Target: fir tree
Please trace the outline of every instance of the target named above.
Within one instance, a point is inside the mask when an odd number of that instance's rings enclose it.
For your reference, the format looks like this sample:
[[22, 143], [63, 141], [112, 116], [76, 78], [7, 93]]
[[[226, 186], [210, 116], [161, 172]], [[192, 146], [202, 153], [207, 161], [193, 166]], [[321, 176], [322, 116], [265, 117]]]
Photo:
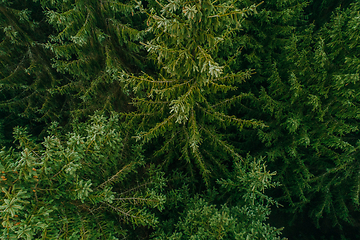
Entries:
[[[21, 126], [14, 131], [18, 148], [3, 148], [0, 155], [1, 188], [0, 213], [3, 226], [2, 238], [112, 239], [117, 237], [167, 239], [279, 239], [279, 230], [265, 224], [273, 199], [266, 194], [273, 194], [292, 213], [310, 215], [319, 227], [323, 217], [334, 225], [358, 225], [360, 181], [358, 158], [359, 86], [359, 3], [348, 5], [350, 1], [318, 1], [284, 0], [208, 1], [158, 0], [145, 2], [81, 0], [60, 1], [38, 0], [31, 1], [1, 0], [0, 7], [0, 126], [7, 134], [13, 125], [28, 125], [29, 130], [50, 128], [46, 138], [32, 137]], [[88, 122], [81, 122], [97, 109], [119, 111], [108, 118], [96, 113]], [[282, 192], [263, 192], [273, 186], [272, 177], [282, 183]], [[68, 134], [49, 122], [58, 119], [72, 131]], [[10, 135], [0, 134], [0, 144], [12, 145]], [[249, 152], [255, 156], [266, 156], [265, 162], [242, 157]], [[169, 184], [165, 186], [163, 174], [157, 167], [164, 171]], [[265, 165], [277, 172], [276, 176], [266, 170]], [[340, 6], [335, 13], [331, 13], [336, 6]]]

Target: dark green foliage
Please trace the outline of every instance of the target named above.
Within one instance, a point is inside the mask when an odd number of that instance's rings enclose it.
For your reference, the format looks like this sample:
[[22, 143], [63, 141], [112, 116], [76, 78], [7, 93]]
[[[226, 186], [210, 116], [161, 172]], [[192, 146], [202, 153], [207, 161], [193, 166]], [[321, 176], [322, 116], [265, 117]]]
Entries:
[[138, 41], [142, 39], [142, 21], [131, 2], [86, 0], [81, 1], [57, 2], [45, 1], [40, 1], [45, 11], [47, 22], [56, 29], [55, 33], [49, 36], [49, 41], [45, 46], [56, 55], [52, 60], [52, 67], [65, 76], [70, 75], [71, 80], [51, 90], [52, 93], [66, 94], [76, 94], [76, 100], [81, 106], [75, 105], [76, 109], [71, 109], [75, 115], [84, 116], [99, 108], [103, 109], [121, 111], [127, 110], [127, 100], [118, 82], [112, 81], [119, 71], [135, 72], [143, 68]]
[[[238, 117], [249, 119], [268, 120], [262, 110], [263, 106], [257, 102], [256, 98], [263, 87], [267, 87], [271, 82], [272, 71], [274, 62], [284, 59], [283, 51], [290, 37], [296, 33], [297, 27], [306, 23], [303, 11], [308, 2], [299, 0], [283, 0], [277, 1], [242, 1], [238, 3], [247, 6], [254, 4], [259, 4], [256, 9], [257, 13], [249, 16], [245, 18], [241, 25], [242, 31], [234, 35], [230, 38], [226, 40], [227, 44], [223, 46], [219, 56], [226, 58], [228, 52], [232, 53], [237, 49], [241, 50], [241, 54], [237, 58], [233, 59], [229, 65], [230, 71], [240, 71], [244, 69], [253, 69], [253, 73], [252, 78], [241, 84], [236, 84], [237, 90], [233, 91], [230, 96], [247, 95], [236, 105], [231, 107], [228, 111]], [[257, 130], [235, 131], [232, 129], [226, 133], [231, 135], [231, 142], [243, 155], [250, 151], [258, 154], [264, 145], [258, 142]]]
[[27, 123], [36, 121], [53, 120], [58, 118], [61, 114], [64, 107], [67, 103], [66, 99], [56, 94], [52, 94], [46, 90], [53, 87], [60, 83], [59, 76], [51, 66], [50, 60], [52, 56], [51, 52], [43, 48], [51, 31], [51, 30], [42, 17], [41, 9], [39, 5], [30, 1], [6, 1], [0, 7], [0, 113], [2, 117], [0, 124], [10, 129], [16, 124], [23, 123], [22, 119], [28, 119]]
[[[358, 226], [360, 182], [359, 149], [359, 25], [360, 4], [354, 1], [248, 0], [212, 1], [154, 0], [141, 2], [122, 0], [69, 0], [65, 1], [43, 0], [0, 0], [0, 144], [3, 148], [0, 155], [1, 215], [3, 238], [54, 239], [109, 239], [123, 237], [130, 239], [278, 239], [280, 231], [267, 224], [267, 218], [283, 216], [285, 220], [279, 226], [286, 224], [292, 216], [296, 225], [285, 230], [291, 239], [326, 239], [356, 236]], [[276, 203], [273, 198], [285, 206], [271, 216], [269, 207]], [[311, 224], [320, 228], [317, 236], [307, 232]], [[245, 156], [249, 153], [262, 161]]]
[[321, 27], [326, 23], [329, 22], [330, 19], [335, 10], [339, 7], [343, 9], [345, 9], [350, 6], [348, 5], [356, 1], [350, 0], [330, 0], [316, 1], [312, 0], [314, 1], [309, 1], [308, 7], [304, 10], [308, 13], [309, 17], [309, 22], [315, 24], [317, 29]]
[[269, 128], [265, 131], [259, 131], [259, 137], [268, 147], [267, 152], [269, 160], [274, 161], [270, 166], [278, 169], [280, 180], [284, 185], [284, 197], [294, 210], [302, 211], [306, 205], [310, 208], [309, 214], [317, 221], [327, 214], [332, 220], [334, 225], [339, 224], [343, 221], [355, 224], [355, 212], [359, 205], [359, 167], [357, 158], [359, 147], [358, 143], [359, 97], [358, 91], [359, 87], [358, 50], [358, 36], [357, 32], [358, 4], [343, 12], [337, 12], [330, 23], [325, 25], [319, 32], [314, 33], [311, 26], [297, 35], [291, 38], [283, 52], [285, 58], [273, 64], [272, 75], [269, 79], [269, 87], [261, 89], [258, 107], [270, 115], [268, 122]]
[[18, 124], [24, 122], [35, 121], [39, 122], [55, 120], [66, 123], [70, 117], [83, 117], [99, 109], [126, 111], [130, 109], [128, 97], [123, 93], [120, 84], [116, 81], [112, 81], [119, 71], [136, 72], [143, 68], [143, 59], [140, 52], [141, 47], [138, 41], [142, 39], [142, 18], [135, 11], [134, 6], [128, 3], [89, 1], [24, 1], [5, 1], [5, 5], [0, 6], [0, 24], [1, 29], [0, 38], [0, 81], [1, 85], [0, 98], [0, 111], [7, 116], [9, 122], [13, 121]]

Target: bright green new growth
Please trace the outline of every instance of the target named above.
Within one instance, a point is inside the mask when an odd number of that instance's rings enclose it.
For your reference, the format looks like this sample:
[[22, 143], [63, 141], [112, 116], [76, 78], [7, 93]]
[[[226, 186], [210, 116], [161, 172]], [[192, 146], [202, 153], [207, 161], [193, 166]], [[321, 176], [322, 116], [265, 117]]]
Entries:
[[[267, 171], [262, 159], [255, 159], [249, 156], [235, 164], [232, 174], [226, 179], [218, 180], [220, 187], [218, 191], [213, 190], [201, 195], [197, 195], [189, 199], [185, 199], [186, 205], [177, 222], [163, 221], [162, 226], [153, 235], [155, 240], [166, 239], [178, 240], [195, 239], [241, 240], [245, 239], [247, 240], [256, 239], [279, 240], [280, 230], [271, 226], [265, 222], [268, 218], [271, 205], [278, 205], [273, 199], [264, 194], [264, 191], [279, 185], [279, 183], [273, 183], [272, 178], [275, 173], [271, 173]], [[227, 202], [224, 204], [218, 204], [215, 202]]]
[[[244, 128], [253, 128], [265, 126], [261, 122], [250, 119], [242, 119], [225, 113], [227, 109], [249, 95], [244, 93], [227, 99], [226, 94], [237, 89], [236, 85], [250, 79], [251, 71], [232, 72], [227, 66], [239, 53], [229, 56], [227, 60], [218, 58], [219, 47], [233, 34], [241, 32], [241, 23], [245, 17], [255, 12], [255, 6], [241, 9], [236, 7], [236, 1], [224, 2], [198, 1], [192, 2], [180, 1], [158, 2], [158, 11], [152, 9], [146, 12], [149, 16], [146, 31], [154, 35], [152, 40], [144, 44], [150, 55], [160, 68], [159, 73], [155, 76], [144, 74], [140, 76], [121, 76], [128, 88], [134, 92], [137, 97], [133, 100], [138, 111], [128, 116], [142, 121], [140, 132], [137, 138], [146, 143], [155, 138], [164, 137], [161, 149], [157, 150], [156, 155], [165, 155], [167, 164], [173, 161], [173, 157], [177, 156], [186, 163], [190, 173], [194, 175], [193, 164], [200, 170], [202, 176], [206, 182], [224, 169], [220, 170], [222, 162], [230, 157], [236, 160], [240, 157], [234, 148], [219, 134], [219, 130], [233, 125], [240, 131]], [[217, 153], [223, 153], [220, 157]]]
[[[359, 3], [353, 0], [267, 0], [211, 1], [151, 0], [140, 2], [124, 0], [0, 0], [0, 143], [2, 151], [0, 155], [0, 211], [3, 234], [0, 238], [57, 239], [109, 239], [113, 237], [133, 239], [278, 239], [277, 230], [265, 224], [272, 196], [285, 207], [273, 211], [269, 221], [274, 226], [285, 226], [284, 234], [291, 239], [358, 239], [360, 182], [359, 151], [359, 41]], [[243, 158], [247, 153], [265, 160], [267, 168], [278, 173], [274, 176], [266, 170], [262, 162]], [[271, 178], [282, 183], [278, 189], [270, 190]], [[113, 111], [120, 112], [109, 118], [97, 114], [91, 117], [96, 110], [108, 115]], [[10, 132], [18, 125], [25, 126], [31, 134], [27, 134], [23, 127], [16, 128], [14, 138]], [[61, 128], [49, 123], [56, 120]]]
[[[1, 178], [0, 185], [2, 191], [0, 205], [3, 230], [1, 234], [2, 239], [24, 238], [29, 239], [76, 239], [80, 237], [84, 239], [116, 239], [122, 236], [126, 236], [126, 229], [130, 226], [155, 226], [157, 221], [154, 215], [148, 209], [155, 208], [161, 209], [166, 197], [160, 192], [165, 182], [161, 173], [151, 166], [142, 167], [144, 163], [140, 144], [133, 144], [122, 137], [126, 137], [116, 115], [112, 116], [108, 119], [99, 115], [94, 115], [88, 123], [77, 123], [72, 132], [64, 135], [53, 124], [51, 133], [40, 145], [33, 142], [23, 128], [16, 129], [14, 133], [19, 145], [18, 149], [2, 150], [0, 157]], [[144, 173], [138, 175], [139, 170]]]

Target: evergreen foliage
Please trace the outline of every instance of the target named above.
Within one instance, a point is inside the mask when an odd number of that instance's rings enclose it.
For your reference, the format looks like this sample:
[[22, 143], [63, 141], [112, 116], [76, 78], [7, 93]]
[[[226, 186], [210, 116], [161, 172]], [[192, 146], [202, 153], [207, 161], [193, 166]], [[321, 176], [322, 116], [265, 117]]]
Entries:
[[163, 137], [162, 147], [155, 153], [156, 156], [165, 155], [164, 165], [168, 165], [177, 159], [186, 164], [188, 172], [194, 176], [196, 172], [193, 167], [198, 168], [204, 180], [208, 185], [210, 177], [219, 177], [226, 169], [224, 162], [230, 158], [239, 159], [239, 154], [226, 140], [219, 131], [233, 125], [240, 131], [244, 128], [255, 128], [264, 126], [261, 122], [250, 119], [241, 119], [226, 113], [226, 109], [247, 96], [247, 92], [228, 98], [224, 97], [226, 93], [236, 89], [235, 83], [245, 82], [251, 76], [251, 70], [234, 72], [227, 68], [228, 64], [238, 53], [228, 57], [228, 61], [221, 64], [216, 61], [220, 45], [226, 44], [226, 40], [234, 33], [241, 31], [241, 23], [245, 17], [255, 12], [255, 5], [240, 9], [236, 7], [235, 2], [224, 2], [198, 1], [189, 3], [185, 1], [158, 2], [158, 10], [151, 9], [147, 23], [149, 27], [145, 30], [155, 35], [152, 40], [144, 44], [150, 55], [159, 67], [159, 73], [155, 76], [144, 74], [139, 76], [131, 75], [122, 77], [128, 88], [133, 91], [136, 96], [133, 100], [138, 112], [129, 115], [129, 119], [141, 121], [137, 138], [146, 143], [155, 138]]
[[63, 95], [76, 95], [75, 101], [80, 105], [73, 106], [72, 112], [77, 116], [85, 116], [95, 110], [100, 109], [123, 111], [128, 108], [127, 99], [117, 81], [114, 82], [114, 77], [118, 71], [134, 72], [144, 68], [142, 58], [140, 54], [140, 46], [137, 42], [142, 39], [142, 20], [135, 10], [133, 4], [129, 1], [94, 1], [90, 0], [74, 1], [52, 1], [40, 0], [45, 12], [47, 22], [56, 29], [55, 33], [49, 36], [49, 41], [45, 46], [54, 53], [52, 67], [65, 76], [70, 76], [69, 80], [51, 90], [51, 92]]
[[[274, 228], [284, 225], [288, 239], [355, 239], [359, 234], [359, 194], [360, 190], [359, 147], [359, 20], [360, 5], [357, 1], [245, 0], [212, 1], [152, 0], [142, 2], [122, 0], [69, 0], [65, 1], [43, 0], [0, 0], [0, 171], [0, 199], [1, 239], [280, 239], [281, 228]], [[320, 229], [313, 237], [308, 228], [312, 224]], [[270, 215], [270, 208], [280, 205], [284, 213], [277, 210]], [[313, 221], [303, 228], [304, 215]], [[291, 217], [295, 226], [288, 228]]]
[[[39, 5], [30, 1], [3, 1], [0, 7], [0, 95], [0, 114], [3, 116], [0, 121], [2, 127], [11, 129], [18, 124], [28, 123], [34, 126], [34, 122], [49, 120], [54, 120], [58, 118], [67, 102], [64, 98], [59, 98], [59, 96], [50, 93], [46, 90], [56, 85], [59, 83], [59, 77], [51, 66], [50, 60], [53, 55], [43, 47], [51, 31], [49, 27], [41, 17], [41, 9]], [[11, 130], [7, 137], [11, 136]], [[0, 136], [4, 135], [3, 131]], [[21, 121], [27, 119], [29, 121]]]
[[[257, 100], [262, 88], [267, 87], [271, 84], [271, 80], [273, 64], [284, 59], [283, 51], [290, 37], [296, 33], [297, 28], [305, 24], [304, 8], [309, 4], [305, 1], [297, 0], [284, 0], [282, 1], [241, 1], [240, 3], [245, 6], [253, 4], [257, 4], [257, 14], [249, 15], [242, 23], [242, 30], [240, 34], [236, 34], [227, 40], [228, 44], [221, 49], [221, 57], [227, 57], [228, 52], [232, 53], [238, 49], [241, 49], [241, 55], [233, 60], [230, 64], [231, 71], [240, 71], [244, 69], [254, 69], [253, 74], [250, 80], [240, 84], [236, 84], [237, 90], [233, 91], [230, 96], [236, 96], [246, 93], [248, 97], [241, 100], [236, 106], [232, 106], [228, 111], [238, 117], [250, 119], [264, 120], [265, 125], [268, 120], [262, 109], [263, 107]], [[231, 136], [231, 143], [238, 151], [244, 155], [250, 151], [255, 154], [264, 155], [261, 151], [263, 144], [259, 142], [258, 131], [250, 129], [241, 132], [231, 129], [226, 133]]]
[[152, 166], [144, 166], [141, 145], [137, 144], [132, 144], [118, 120], [117, 116], [113, 115], [108, 119], [100, 115], [95, 115], [86, 123], [79, 123], [74, 126], [72, 132], [63, 135], [54, 123], [51, 127], [51, 133], [39, 144], [31, 140], [25, 129], [19, 128], [14, 130], [15, 139], [18, 143], [18, 149], [2, 149], [0, 166], [1, 176], [0, 184], [2, 190], [0, 203], [2, 228], [1, 239], [115, 239], [126, 236], [127, 229], [131, 226], [155, 226], [157, 221], [154, 215], [149, 212], [149, 208], [161, 208], [166, 197], [160, 192], [165, 183], [161, 173]]
[[[183, 209], [178, 218], [173, 216], [168, 220], [162, 221], [161, 226], [153, 235], [154, 239], [270, 239], [279, 239], [280, 229], [277, 229], [265, 223], [270, 213], [270, 206], [277, 203], [271, 198], [264, 194], [264, 190], [277, 186], [279, 184], [272, 181], [272, 176], [276, 174], [266, 170], [266, 167], [262, 159], [254, 159], [249, 156], [235, 164], [232, 174], [226, 179], [222, 179], [218, 181], [219, 189], [212, 189], [203, 194], [181, 200], [182, 204], [186, 203], [184, 207], [177, 206], [177, 212]], [[181, 195], [186, 196], [187, 189], [183, 187]]]
[[279, 181], [284, 184], [284, 193], [283, 198], [289, 202], [292, 209], [298, 212], [302, 212], [307, 205], [310, 209], [309, 214], [317, 221], [328, 214], [334, 225], [338, 225], [343, 221], [355, 224], [355, 217], [359, 204], [359, 167], [357, 162], [358, 148], [359, 95], [357, 90], [359, 86], [359, 70], [356, 63], [357, 59], [358, 37], [357, 30], [358, 4], [354, 4], [348, 10], [334, 13], [332, 20], [316, 33], [311, 25], [299, 34], [291, 36], [283, 52], [284, 58], [280, 61], [274, 62], [268, 88], [261, 88], [258, 106], [271, 117], [265, 122], [270, 126], [265, 131], [259, 130], [259, 137], [268, 146], [267, 151], [268, 159], [275, 162], [269, 165], [278, 170]]
[[5, 1], [1, 8], [0, 22], [2, 31], [0, 37], [0, 50], [1, 58], [0, 72], [1, 76], [0, 109], [3, 113], [9, 115], [8, 120], [20, 123], [22, 118], [31, 121], [49, 122], [54, 120], [66, 122], [70, 115], [75, 118], [86, 116], [99, 109], [123, 111], [129, 109], [128, 99], [117, 81], [113, 81], [115, 73], [122, 70], [129, 72], [135, 72], [145, 67], [138, 40], [142, 39], [142, 17], [135, 13], [133, 4], [111, 1], [85, 1], [24, 1]]
[[306, 11], [309, 15], [309, 22], [311, 23], [315, 23], [317, 29], [318, 28], [319, 28], [329, 21], [332, 15], [336, 9], [337, 8], [345, 9], [349, 7], [350, 4], [355, 1], [349, 0], [324, 0], [322, 1], [309, 1], [309, 5], [306, 10]]

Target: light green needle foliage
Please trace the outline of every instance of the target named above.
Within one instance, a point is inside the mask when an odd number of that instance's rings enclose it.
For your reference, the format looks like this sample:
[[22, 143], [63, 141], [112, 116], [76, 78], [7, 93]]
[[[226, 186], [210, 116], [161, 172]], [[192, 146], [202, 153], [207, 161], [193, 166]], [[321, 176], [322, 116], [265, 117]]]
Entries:
[[[337, 239], [354, 237], [359, 229], [360, 167], [359, 163], [360, 75], [360, 3], [354, 0], [213, 0], [149, 0], [145, 1], [115, 0], [0, 0], [0, 150], [0, 203], [1, 239], [150, 239], [278, 239], [279, 231], [265, 224], [275, 197], [289, 214], [274, 213], [283, 217], [278, 225], [294, 222], [295, 226], [284, 233], [293, 238], [309, 235], [308, 229], [299, 230], [310, 217], [323, 235], [313, 239]], [[265, 156], [267, 171], [262, 160], [243, 159], [248, 152], [253, 156]], [[271, 179], [281, 182], [280, 190], [266, 191], [276, 185]], [[93, 113], [100, 109], [103, 113], [120, 112], [107, 117]], [[335, 230], [334, 225], [344, 228]]]
[[[116, 115], [107, 118], [99, 114], [92, 116], [88, 122], [74, 124], [72, 133], [64, 134], [53, 123], [51, 133], [39, 144], [32, 141], [24, 129], [18, 128], [13, 132], [19, 145], [18, 149], [4, 149], [0, 152], [1, 190], [0, 211], [2, 227], [1, 234], [1, 239], [115, 239], [126, 236], [126, 228], [139, 226], [150, 227], [157, 225], [157, 220], [149, 210], [153, 208], [161, 209], [166, 197], [160, 192], [165, 183], [162, 173], [158, 171], [152, 166], [142, 167], [144, 163], [142, 155], [141, 145], [131, 143], [126, 137]], [[142, 174], [138, 175], [137, 170], [141, 170]]]
[[177, 222], [172, 225], [163, 222], [163, 227], [154, 233], [154, 240], [167, 239], [178, 240], [183, 239], [226, 240], [230, 239], [243, 240], [261, 239], [274, 240], [280, 240], [281, 229], [277, 229], [266, 223], [267, 218], [270, 213], [270, 206], [277, 203], [263, 192], [280, 184], [272, 182], [272, 178], [275, 173], [268, 172], [262, 159], [254, 159], [249, 156], [244, 162], [239, 162], [235, 165], [233, 173], [230, 178], [217, 181], [221, 187], [218, 191], [210, 191], [202, 196], [198, 195], [189, 199]]
[[143, 44], [159, 68], [158, 74], [152, 76], [145, 74], [138, 76], [125, 74], [120, 78], [135, 95], [133, 102], [138, 111], [128, 115], [129, 119], [142, 121], [137, 138], [143, 142], [147, 142], [160, 137], [164, 138], [161, 148], [156, 154], [165, 156], [164, 164], [170, 164], [176, 156], [186, 163], [190, 173], [194, 174], [194, 167], [198, 169], [206, 182], [213, 176], [224, 171], [219, 169], [222, 162], [230, 158], [240, 158], [234, 149], [218, 131], [232, 126], [241, 131], [245, 128], [264, 127], [262, 123], [253, 119], [243, 119], [227, 114], [225, 110], [249, 96], [243, 93], [227, 99], [226, 94], [237, 89], [236, 85], [244, 82], [250, 78], [251, 70], [233, 72], [227, 68], [228, 64], [239, 52], [228, 57], [228, 61], [218, 61], [219, 50], [233, 34], [241, 32], [241, 24], [247, 16], [256, 13], [256, 5], [245, 8], [237, 8], [237, 1], [198, 1], [190, 2], [179, 0], [177, 1], [162, 1], [154, 3], [155, 7], [150, 9], [144, 10], [149, 16], [147, 23], [148, 27], [146, 31], [153, 36], [151, 40]]

